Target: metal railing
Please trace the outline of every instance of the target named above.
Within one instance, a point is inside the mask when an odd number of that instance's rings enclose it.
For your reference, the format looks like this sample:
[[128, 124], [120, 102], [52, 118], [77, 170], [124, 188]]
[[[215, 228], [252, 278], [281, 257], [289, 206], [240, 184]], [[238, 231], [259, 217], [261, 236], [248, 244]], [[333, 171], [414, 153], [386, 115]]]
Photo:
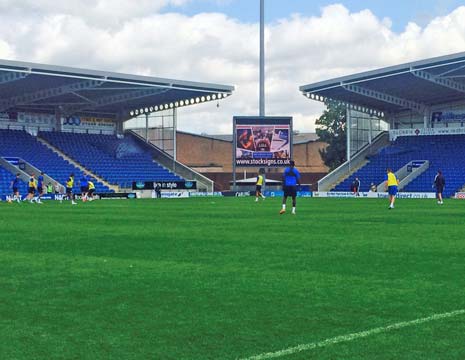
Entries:
[[[411, 182], [418, 177], [423, 173], [429, 168], [429, 160], [411, 160], [401, 168], [394, 173], [399, 181], [398, 189], [401, 190], [407, 186]], [[377, 185], [377, 191], [380, 192], [386, 191], [386, 190], [384, 181]], [[418, 165], [419, 162], [422, 165]]]
[[146, 141], [146, 139], [132, 130], [127, 130], [126, 133], [131, 135], [138, 140], [143, 143], [150, 148], [154, 155], [155, 160], [161, 165], [187, 180], [196, 181], [197, 183], [197, 190], [200, 191], [212, 192], [214, 188], [214, 182], [205, 176], [199, 173], [177, 161], [172, 157], [167, 154], [151, 143]]
[[[31, 174], [34, 173], [36, 177], [40, 175], [42, 171], [26, 161], [21, 158], [14, 157], [18, 159], [18, 166], [12, 164], [4, 158], [9, 158], [7, 157], [0, 157], [0, 165], [6, 169], [14, 174], [19, 173], [21, 180], [27, 183], [29, 180]], [[58, 183], [63, 193], [65, 191], [65, 187], [58, 181], [46, 174], [43, 174], [44, 182], [53, 184]]]
[[318, 191], [330, 191], [334, 186], [336, 184], [340, 182], [345, 178], [349, 176], [367, 162], [366, 157], [373, 154], [382, 147], [388, 144], [389, 142], [388, 132], [383, 132], [374, 138], [371, 144], [367, 144], [363, 147], [354, 156], [350, 161], [347, 161], [334, 170], [318, 181]]

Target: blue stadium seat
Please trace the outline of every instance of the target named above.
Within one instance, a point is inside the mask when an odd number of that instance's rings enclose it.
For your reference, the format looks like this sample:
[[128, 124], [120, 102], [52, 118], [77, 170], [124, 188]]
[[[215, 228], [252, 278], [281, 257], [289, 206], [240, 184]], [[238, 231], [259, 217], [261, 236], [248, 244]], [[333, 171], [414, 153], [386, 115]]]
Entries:
[[[79, 180], [82, 175], [81, 171], [37, 140], [35, 137], [22, 130], [8, 130], [0, 129], [0, 156], [7, 157], [18, 157], [23, 159], [56, 180], [61, 184], [65, 183], [70, 173], [74, 173], [76, 178], [74, 190], [76, 193], [80, 193]], [[108, 192], [113, 192], [107, 187], [93, 178], [97, 193]], [[2, 189], [2, 193], [5, 194], [12, 192], [8, 189]]]
[[333, 190], [340, 191], [349, 191], [351, 184], [355, 177], [359, 177], [361, 184], [361, 191], [368, 191], [371, 183], [380, 184], [384, 179], [387, 167], [389, 167], [396, 171], [412, 160], [429, 160], [430, 164], [429, 168], [417, 178], [407, 185], [403, 190], [406, 192], [429, 192], [433, 191], [432, 186], [435, 175], [438, 169], [441, 169], [446, 179], [446, 185], [444, 193], [444, 197], [449, 197], [461, 188], [465, 183], [465, 158], [463, 155], [465, 152], [465, 135], [446, 135], [442, 136], [418, 136], [400, 137], [390, 145], [380, 150], [376, 155], [371, 157], [368, 163], [342, 182], [337, 185]]
[[39, 136], [43, 138], [83, 166], [112, 184], [115, 184], [121, 187], [131, 187], [133, 181], [179, 181], [183, 179], [153, 161], [152, 154], [143, 149], [130, 137], [121, 139], [112, 135], [84, 134], [78, 134], [58, 132], [40, 132]]

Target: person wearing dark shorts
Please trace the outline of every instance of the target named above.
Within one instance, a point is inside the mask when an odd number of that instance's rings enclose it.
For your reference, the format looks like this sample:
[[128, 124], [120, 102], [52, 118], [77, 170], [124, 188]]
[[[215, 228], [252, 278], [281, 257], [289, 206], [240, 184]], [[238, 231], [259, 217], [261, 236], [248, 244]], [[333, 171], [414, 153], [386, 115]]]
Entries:
[[30, 178], [28, 182], [28, 193], [24, 201], [28, 200], [32, 203], [34, 200], [35, 193], [37, 188], [37, 182], [35, 179], [35, 175], [36, 174], [32, 173]]
[[359, 194], [360, 188], [360, 181], [358, 177], [356, 177], [353, 183], [353, 191], [354, 195], [358, 197], [359, 195], [360, 197], [360, 192]]
[[295, 215], [296, 205], [297, 185], [301, 186], [300, 185], [300, 173], [295, 167], [295, 163], [292, 159], [290, 162], [290, 166], [285, 169], [283, 175], [283, 192], [284, 192], [282, 204], [282, 208], [279, 213], [284, 214], [286, 210], [286, 202], [289, 195], [292, 199], [292, 210], [291, 214]]
[[433, 185], [436, 189], [436, 193], [437, 203], [441, 205], [443, 204], [443, 193], [445, 185], [445, 179], [443, 175], [441, 170], [438, 170], [434, 180], [434, 184]]
[[388, 209], [394, 209], [394, 205], [398, 189], [399, 182], [396, 176], [392, 170], [391, 168], [388, 168], [386, 172], [387, 172], [385, 179], [385, 186], [389, 196], [389, 201], [390, 205], [389, 205]]
[[17, 173], [15, 178], [13, 179], [11, 184], [13, 193], [13, 201], [20, 202], [21, 197], [19, 193], [20, 175], [21, 174]]
[[86, 174], [83, 174], [80, 181], [81, 194], [81, 198], [83, 202], [87, 201], [87, 199], [89, 188], [88, 178]]
[[41, 173], [38, 178], [37, 185], [37, 191], [38, 195], [37, 199], [37, 203], [41, 204], [41, 198], [44, 193], [44, 172], [41, 172]]
[[262, 193], [262, 187], [264, 184], [265, 180], [263, 175], [264, 171], [264, 169], [260, 169], [259, 172], [258, 176], [257, 174], [256, 187], [256, 200], [255, 200], [257, 203], [260, 196], [264, 201], [265, 197]]
[[74, 178], [74, 173], [71, 173], [67, 181], [66, 182], [66, 195], [68, 198], [72, 203], [72, 205], [76, 205], [77, 204], [74, 200], [73, 194]]

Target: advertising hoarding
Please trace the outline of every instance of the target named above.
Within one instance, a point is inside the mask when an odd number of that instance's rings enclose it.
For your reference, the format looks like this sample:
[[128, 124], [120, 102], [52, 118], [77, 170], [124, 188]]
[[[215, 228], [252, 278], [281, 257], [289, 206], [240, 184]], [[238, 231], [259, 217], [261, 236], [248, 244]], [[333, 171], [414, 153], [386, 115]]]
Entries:
[[288, 166], [292, 156], [292, 117], [234, 117], [234, 136], [233, 157], [234, 165], [238, 167], [283, 167]]
[[62, 117], [61, 119], [62, 129], [66, 131], [88, 131], [99, 132], [114, 133], [116, 129], [116, 124], [112, 119], [92, 117], [78, 116], [69, 116], [67, 117]]

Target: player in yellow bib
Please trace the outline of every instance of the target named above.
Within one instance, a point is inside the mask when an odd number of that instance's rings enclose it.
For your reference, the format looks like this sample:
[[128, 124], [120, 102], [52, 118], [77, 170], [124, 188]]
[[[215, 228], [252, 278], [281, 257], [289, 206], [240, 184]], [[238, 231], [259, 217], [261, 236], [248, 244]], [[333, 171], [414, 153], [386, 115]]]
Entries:
[[392, 171], [393, 170], [389, 168], [388, 167], [387, 172], [385, 179], [385, 184], [387, 192], [388, 190], [390, 204], [388, 208], [389, 209], [393, 209], [394, 207], [395, 200], [398, 189], [399, 182], [396, 176]]
[[28, 193], [24, 201], [28, 200], [32, 203], [34, 200], [35, 193], [37, 189], [37, 182], [35, 178], [35, 174], [33, 172], [28, 182]]
[[71, 173], [67, 181], [66, 182], [66, 195], [68, 198], [72, 203], [72, 205], [76, 205], [77, 204], [74, 200], [73, 190], [74, 182], [74, 173]]
[[262, 186], [263, 186], [265, 181], [264, 178], [263, 173], [261, 168], [257, 177], [256, 186], [256, 200], [255, 200], [257, 203], [260, 196], [264, 201], [265, 197], [262, 193]]
[[90, 179], [88, 182], [88, 193], [87, 197], [89, 201], [92, 201], [93, 199], [93, 195], [95, 190], [95, 186], [93, 182]]

